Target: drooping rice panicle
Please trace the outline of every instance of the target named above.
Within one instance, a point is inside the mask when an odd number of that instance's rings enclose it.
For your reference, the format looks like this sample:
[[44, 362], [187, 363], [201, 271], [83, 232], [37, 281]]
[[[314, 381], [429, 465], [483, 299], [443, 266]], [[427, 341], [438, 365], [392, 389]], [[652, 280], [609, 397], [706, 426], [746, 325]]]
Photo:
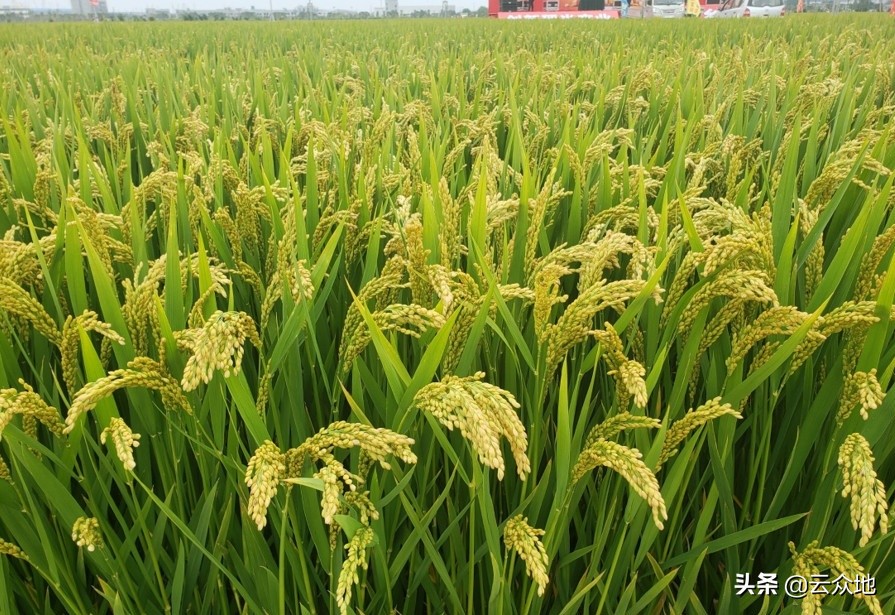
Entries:
[[250, 490], [247, 513], [260, 531], [267, 524], [266, 514], [270, 503], [277, 491], [281, 478], [285, 472], [285, 457], [271, 441], [267, 441], [257, 449], [248, 464], [245, 476], [245, 481]]
[[340, 570], [337, 588], [336, 599], [341, 615], [347, 614], [353, 591], [353, 587], [359, 583], [359, 570], [367, 570], [368, 564], [366, 553], [367, 548], [372, 545], [374, 536], [372, 528], [362, 527], [356, 531], [346, 546], [347, 554]]
[[500, 448], [500, 437], [507, 439], [516, 464], [517, 473], [523, 480], [530, 471], [530, 464], [527, 454], [528, 439], [526, 431], [515, 411], [520, 407], [514, 396], [507, 391], [483, 381], [485, 373], [479, 372], [469, 377], [446, 376], [442, 381], [426, 385], [414, 396], [413, 405], [420, 410], [431, 414], [449, 430], [458, 428], [463, 437], [467, 439], [483, 464], [496, 470], [498, 479], [503, 479], [505, 464]]
[[840, 447], [838, 461], [843, 477], [843, 497], [851, 497], [851, 518], [853, 529], [861, 531], [860, 546], [865, 546], [869, 541], [878, 522], [881, 534], [888, 532], [888, 503], [884, 484], [878, 479], [874, 466], [874, 458], [869, 444], [863, 436], [854, 432], [848, 436]]
[[65, 433], [70, 433], [80, 417], [94, 408], [101, 401], [120, 389], [134, 387], [146, 388], [158, 391], [161, 396], [163, 405], [169, 409], [179, 408], [189, 413], [192, 409], [190, 403], [185, 397], [180, 384], [164, 371], [159, 363], [146, 357], [139, 357], [128, 363], [127, 368], [115, 370], [104, 377], [89, 383], [80, 389], [73, 399], [65, 420]]
[[220, 371], [227, 378], [240, 372], [245, 342], [249, 341], [258, 349], [261, 345], [255, 324], [250, 315], [240, 312], [227, 312], [215, 311], [201, 327], [185, 331], [179, 341], [191, 354], [184, 369], [184, 374], [181, 383], [184, 391], [194, 390], [202, 383], [208, 384], [216, 371]]
[[[803, 551], [797, 551], [794, 542], [787, 543], [793, 560], [792, 573], [810, 581], [823, 578], [818, 576], [824, 570], [829, 570], [837, 576], [833, 578], [844, 578], [854, 581], [866, 576], [865, 570], [853, 555], [837, 547], [832, 546], [820, 547], [820, 542], [816, 540], [809, 543]], [[804, 615], [812, 615], [822, 612], [821, 602], [825, 593], [821, 591], [809, 592], [802, 598], [801, 610]], [[883, 611], [879, 600], [875, 594], [862, 592], [860, 587], [855, 585], [852, 589], [855, 598], [862, 600], [873, 615], [883, 615]]]
[[527, 518], [519, 514], [507, 521], [503, 533], [504, 541], [508, 549], [514, 550], [525, 563], [527, 571], [537, 586], [537, 592], [539, 596], [543, 596], [549, 580], [548, 573], [549, 559], [541, 539], [545, 532], [528, 524]]
[[8, 556], [13, 557], [27, 561], [29, 559], [26, 553], [20, 548], [14, 544], [0, 538], [0, 553]]
[[728, 403], [722, 403], [720, 397], [716, 397], [695, 409], [689, 410], [683, 417], [672, 424], [665, 436], [657, 467], [661, 467], [670, 457], [676, 454], [679, 446], [691, 432], [712, 420], [725, 415], [729, 415], [741, 420], [742, 415]]
[[624, 477], [634, 491], [646, 501], [652, 510], [653, 521], [659, 529], [664, 529], [664, 522], [668, 517], [666, 507], [656, 477], [641, 459], [642, 455], [638, 450], [629, 448], [617, 443], [599, 438], [581, 452], [572, 473], [572, 481], [576, 482], [593, 469], [603, 466], [615, 471]]
[[119, 417], [113, 417], [110, 421], [109, 426], [100, 433], [100, 442], [105, 445], [108, 438], [124, 468], [129, 471], [133, 471], [136, 466], [133, 454], [133, 449], [139, 446], [141, 435], [133, 432], [127, 424]]

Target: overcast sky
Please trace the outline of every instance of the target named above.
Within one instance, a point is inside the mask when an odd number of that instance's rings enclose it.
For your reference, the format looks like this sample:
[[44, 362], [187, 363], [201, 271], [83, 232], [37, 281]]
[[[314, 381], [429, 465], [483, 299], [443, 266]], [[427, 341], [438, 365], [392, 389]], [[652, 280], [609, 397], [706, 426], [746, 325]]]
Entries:
[[[270, 7], [272, 0], [107, 0], [110, 11], [143, 11], [147, 8], [184, 10], [193, 9], [203, 10], [228, 7], [249, 9], [253, 6], [260, 9]], [[369, 10], [384, 6], [383, 0], [311, 0], [318, 9], [342, 9]], [[9, 4], [37, 8], [71, 8], [70, 0], [0, 0], [0, 7]], [[447, 0], [459, 10], [466, 8], [474, 9], [487, 4], [487, 0]], [[273, 0], [273, 9], [291, 9], [308, 4], [307, 0]], [[413, 6], [420, 5], [440, 5], [442, 0], [398, 0], [399, 5]]]

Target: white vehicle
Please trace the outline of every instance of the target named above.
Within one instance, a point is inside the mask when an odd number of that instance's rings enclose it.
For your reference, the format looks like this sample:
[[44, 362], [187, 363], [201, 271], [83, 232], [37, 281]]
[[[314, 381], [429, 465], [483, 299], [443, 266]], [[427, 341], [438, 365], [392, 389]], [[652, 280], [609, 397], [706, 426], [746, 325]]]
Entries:
[[670, 18], [683, 18], [685, 15], [685, 0], [649, 0], [646, 7], [647, 17]]
[[718, 11], [712, 16], [719, 18], [762, 17], [783, 17], [785, 13], [784, 0], [725, 0]]

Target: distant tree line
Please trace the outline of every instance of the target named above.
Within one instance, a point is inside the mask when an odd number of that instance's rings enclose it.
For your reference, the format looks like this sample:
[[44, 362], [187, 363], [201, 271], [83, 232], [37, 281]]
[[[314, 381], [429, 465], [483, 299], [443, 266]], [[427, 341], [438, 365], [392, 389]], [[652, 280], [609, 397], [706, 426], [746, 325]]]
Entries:
[[[155, 13], [142, 14], [124, 13], [110, 13], [97, 16], [100, 21], [147, 21], [170, 20], [193, 21], [220, 21], [237, 20], [244, 21], [268, 19], [266, 14], [253, 11], [242, 11], [234, 13], [223, 11], [183, 11], [175, 14]], [[314, 19], [367, 19], [387, 17], [398, 17], [421, 18], [437, 16], [452, 17], [488, 17], [488, 8], [483, 6], [473, 11], [467, 8], [457, 11], [452, 10], [445, 13], [416, 10], [408, 14], [400, 14], [396, 11], [392, 11], [385, 15], [379, 15], [369, 12], [321, 14], [300, 10], [285, 18], [291, 20]], [[93, 20], [95, 16], [84, 17], [67, 13], [41, 13], [21, 14], [9, 12], [5, 13], [0, 12], [0, 22], [49, 21], [70, 21]], [[276, 18], [283, 19], [283, 15]]]

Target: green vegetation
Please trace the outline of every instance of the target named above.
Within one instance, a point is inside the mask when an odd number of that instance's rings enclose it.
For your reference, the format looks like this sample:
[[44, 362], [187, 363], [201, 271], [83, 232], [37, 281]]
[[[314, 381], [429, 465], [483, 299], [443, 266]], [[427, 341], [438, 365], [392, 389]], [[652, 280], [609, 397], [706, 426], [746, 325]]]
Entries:
[[[785, 597], [782, 582], [791, 572], [876, 576], [877, 596], [823, 598], [837, 612], [893, 612], [895, 580], [889, 501], [895, 461], [892, 310], [895, 297], [895, 20], [877, 15], [736, 22], [589, 23], [407, 22], [286, 24], [82, 24], [0, 28], [0, 466], [0, 610], [7, 613], [727, 613], [819, 612], [816, 597], [801, 602]], [[736, 574], [777, 573], [777, 595], [736, 595]]]

